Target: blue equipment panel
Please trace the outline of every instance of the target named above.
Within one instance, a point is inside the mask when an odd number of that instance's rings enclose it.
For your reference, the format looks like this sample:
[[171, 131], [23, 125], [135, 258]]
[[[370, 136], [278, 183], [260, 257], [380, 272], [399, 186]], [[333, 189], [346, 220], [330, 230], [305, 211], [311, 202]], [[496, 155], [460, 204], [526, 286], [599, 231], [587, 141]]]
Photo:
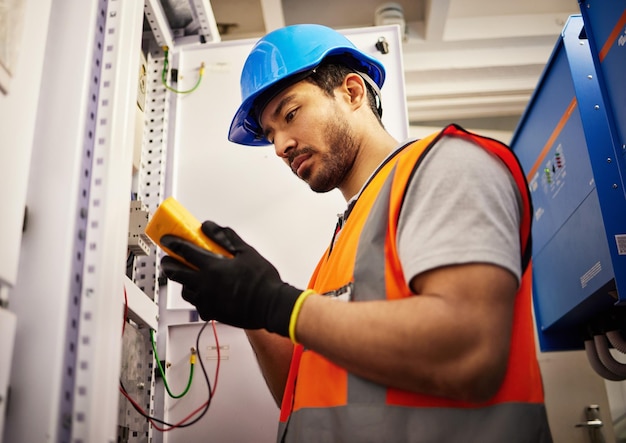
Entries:
[[[626, 201], [622, 176], [625, 170], [623, 155], [610, 102], [605, 99], [607, 89], [595, 66], [582, 15], [570, 17], [543, 73], [533, 96], [515, 132], [511, 144], [527, 175], [534, 207], [533, 232], [533, 296], [540, 346], [543, 351], [581, 349], [590, 329], [620, 320], [623, 315], [621, 304], [626, 304]], [[623, 56], [620, 61], [624, 73], [626, 61]]]

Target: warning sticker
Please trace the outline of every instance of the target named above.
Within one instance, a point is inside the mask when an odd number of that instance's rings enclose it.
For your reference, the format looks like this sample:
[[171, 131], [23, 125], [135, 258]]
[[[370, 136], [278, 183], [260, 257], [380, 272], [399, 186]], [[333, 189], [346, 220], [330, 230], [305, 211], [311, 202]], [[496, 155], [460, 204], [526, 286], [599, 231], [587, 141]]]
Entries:
[[594, 277], [600, 273], [602, 269], [602, 264], [598, 261], [583, 275], [580, 278], [581, 288], [585, 288], [587, 285], [592, 279]]
[[626, 234], [621, 234], [619, 235], [615, 235], [615, 237], [618, 253], [620, 255], [626, 255]]

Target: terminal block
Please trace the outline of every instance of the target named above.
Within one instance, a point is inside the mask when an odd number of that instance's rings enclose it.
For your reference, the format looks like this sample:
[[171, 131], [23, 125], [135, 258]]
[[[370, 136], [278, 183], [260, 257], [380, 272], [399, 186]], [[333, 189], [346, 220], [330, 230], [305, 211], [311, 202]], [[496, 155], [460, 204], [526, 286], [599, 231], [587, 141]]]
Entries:
[[148, 209], [138, 200], [132, 200], [130, 206], [130, 212], [128, 236], [128, 249], [137, 256], [150, 254], [150, 239], [145, 233], [145, 229], [148, 223], [149, 215]]

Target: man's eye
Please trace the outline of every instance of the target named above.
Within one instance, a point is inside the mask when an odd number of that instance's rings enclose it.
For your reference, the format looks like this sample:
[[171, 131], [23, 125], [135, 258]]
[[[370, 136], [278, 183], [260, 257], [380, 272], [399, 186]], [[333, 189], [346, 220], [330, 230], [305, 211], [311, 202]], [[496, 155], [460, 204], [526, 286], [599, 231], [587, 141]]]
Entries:
[[296, 111], [295, 109], [289, 112], [285, 115], [285, 120], [288, 122], [292, 121], [295, 117]]

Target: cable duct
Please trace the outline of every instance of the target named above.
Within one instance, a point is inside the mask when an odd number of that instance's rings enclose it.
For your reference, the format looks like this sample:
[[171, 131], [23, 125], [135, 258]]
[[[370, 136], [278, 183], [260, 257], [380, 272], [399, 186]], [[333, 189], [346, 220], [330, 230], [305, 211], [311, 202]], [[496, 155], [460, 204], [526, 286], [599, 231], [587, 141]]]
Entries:
[[626, 342], [618, 330], [614, 330], [606, 333], [606, 335], [609, 341], [614, 348], [623, 353], [626, 353]]
[[594, 335], [592, 339], [587, 339], [584, 343], [586, 354], [591, 366], [597, 374], [606, 379], [612, 381], [621, 381], [626, 380], [626, 365], [616, 360], [610, 352], [610, 344], [617, 350], [626, 354], [626, 342], [621, 336], [618, 330], [614, 331], [610, 331], [605, 334], [600, 334]]

